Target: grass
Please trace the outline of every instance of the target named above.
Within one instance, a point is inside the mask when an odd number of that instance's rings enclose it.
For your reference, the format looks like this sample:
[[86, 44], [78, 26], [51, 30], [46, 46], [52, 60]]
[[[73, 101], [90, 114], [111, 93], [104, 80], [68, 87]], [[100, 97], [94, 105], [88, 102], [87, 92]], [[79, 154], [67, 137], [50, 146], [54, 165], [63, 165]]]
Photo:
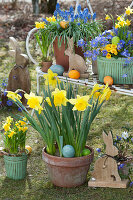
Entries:
[[[133, 187], [129, 187], [126, 189], [99, 188], [88, 188], [87, 182], [83, 185], [79, 187], [75, 188], [60, 188], [55, 186], [50, 183], [44, 161], [42, 160], [41, 151], [45, 144], [44, 144], [40, 135], [30, 127], [29, 128], [27, 141], [26, 143], [31, 146], [33, 150], [28, 160], [27, 175], [26, 180], [16, 181], [6, 178], [5, 173], [4, 162], [2, 157], [0, 157], [0, 200], [21, 200], [40, 200], [44, 199], [67, 200], [71, 199], [74, 200], [131, 200], [133, 199]], [[90, 130], [87, 142], [88, 146], [89, 145], [95, 149], [98, 147], [103, 147], [103, 142], [101, 137], [103, 129], [106, 129], [107, 131], [112, 130], [114, 134], [120, 134], [124, 130], [123, 127], [133, 127], [133, 97], [121, 95], [113, 92], [111, 97], [109, 101], [105, 103], [93, 123]], [[14, 64], [14, 59], [10, 57], [7, 52], [8, 49], [6, 45], [5, 41], [0, 41], [1, 46], [0, 47], [1, 56], [0, 61], [0, 79], [7, 78], [10, 70], [11, 70]], [[36, 90], [36, 78], [35, 67], [30, 63], [29, 69], [31, 75], [32, 87], [32, 91], [35, 92]], [[2, 124], [6, 117], [10, 115], [12, 112], [16, 113], [16, 110], [9, 111], [8, 109], [4, 110], [0, 110], [0, 130], [2, 130]], [[3, 146], [2, 137], [0, 134], [0, 146]], [[95, 159], [97, 158], [97, 154], [95, 150]], [[86, 88], [82, 87], [81, 90], [86, 89]], [[130, 133], [133, 134], [133, 129]], [[89, 93], [91, 91], [87, 89]], [[91, 170], [93, 167], [92, 163]], [[23, 47], [25, 45], [22, 43]]]

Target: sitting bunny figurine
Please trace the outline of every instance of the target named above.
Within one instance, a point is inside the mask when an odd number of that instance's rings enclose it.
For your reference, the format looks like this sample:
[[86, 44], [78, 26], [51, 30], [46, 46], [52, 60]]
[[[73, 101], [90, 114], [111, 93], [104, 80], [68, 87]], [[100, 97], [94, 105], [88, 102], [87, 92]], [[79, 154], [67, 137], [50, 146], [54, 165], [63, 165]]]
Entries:
[[[65, 51], [65, 55], [69, 56], [69, 70], [68, 72], [72, 70], [73, 69], [77, 70], [80, 74], [80, 77], [87, 78], [88, 78], [89, 74], [87, 71], [87, 67], [85, 63], [85, 60], [79, 55], [74, 53], [73, 50], [73, 38], [67, 40], [69, 41], [68, 43], [68, 47]], [[67, 73], [62, 74], [65, 76], [66, 76], [69, 74]]]
[[92, 173], [93, 180], [88, 182], [88, 186], [97, 187], [103, 187], [124, 188], [127, 186], [128, 180], [126, 180], [122, 181], [119, 175], [118, 170], [118, 166], [116, 160], [113, 158], [118, 154], [118, 150], [113, 144], [113, 140], [111, 132], [110, 131], [108, 135], [104, 132], [103, 133], [103, 139], [106, 146], [106, 154], [101, 157], [96, 161], [94, 166], [94, 170]]
[[[24, 54], [21, 53], [21, 51], [20, 47], [15, 38], [11, 37], [10, 38], [10, 42], [12, 46], [12, 47], [14, 49], [9, 51], [10, 55], [15, 57], [15, 60], [16, 64], [11, 71], [9, 75], [7, 90], [9, 91], [13, 91], [14, 92], [19, 89], [27, 93], [30, 93], [30, 89], [31, 87], [29, 71], [27, 66], [28, 62], [28, 56]], [[22, 91], [22, 101], [24, 104], [26, 103], [24, 97], [23, 98], [24, 94]]]

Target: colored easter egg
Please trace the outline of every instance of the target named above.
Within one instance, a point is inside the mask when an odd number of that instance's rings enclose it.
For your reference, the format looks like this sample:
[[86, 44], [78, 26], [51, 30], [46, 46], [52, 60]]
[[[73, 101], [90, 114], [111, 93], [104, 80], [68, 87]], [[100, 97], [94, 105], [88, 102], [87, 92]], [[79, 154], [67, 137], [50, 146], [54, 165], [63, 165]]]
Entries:
[[75, 151], [73, 147], [74, 146], [69, 145], [65, 145], [62, 150], [62, 152], [63, 156], [69, 158], [74, 157], [75, 153]]
[[88, 149], [83, 149], [82, 154], [82, 156], [90, 155], [91, 153], [92, 152]]
[[46, 150], [48, 154], [53, 155], [55, 154], [56, 150], [55, 145], [53, 145], [53, 151], [51, 151], [48, 147], [48, 145], [46, 149]]
[[49, 68], [54, 72], [52, 73], [56, 73], [60, 76], [62, 76], [64, 72], [64, 68], [60, 65], [53, 65]]
[[32, 149], [28, 144], [26, 147], [25, 145], [25, 149], [29, 155], [30, 153], [31, 155]]
[[117, 44], [119, 43], [120, 39], [118, 36], [116, 36], [112, 38], [112, 44], [118, 45]]

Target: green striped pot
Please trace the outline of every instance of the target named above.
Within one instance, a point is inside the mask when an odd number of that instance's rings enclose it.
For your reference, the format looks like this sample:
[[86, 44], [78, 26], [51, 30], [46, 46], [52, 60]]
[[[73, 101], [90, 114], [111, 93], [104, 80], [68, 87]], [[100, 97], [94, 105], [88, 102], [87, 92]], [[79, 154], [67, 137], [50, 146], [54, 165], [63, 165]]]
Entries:
[[[114, 58], [108, 59], [104, 57], [98, 57], [97, 60], [98, 72], [99, 80], [100, 82], [104, 82], [104, 77], [107, 76], [111, 76], [113, 79], [113, 83], [116, 84], [133, 84], [133, 63], [129, 65], [131, 66], [125, 67], [123, 67], [125, 63], [125, 60], [121, 58], [116, 59]], [[127, 77], [122, 78], [123, 74], [127, 74]]]
[[19, 180], [24, 179], [26, 175], [27, 163], [27, 155], [25, 154], [19, 157], [15, 157], [4, 155], [4, 159], [6, 172], [7, 177], [15, 180]]

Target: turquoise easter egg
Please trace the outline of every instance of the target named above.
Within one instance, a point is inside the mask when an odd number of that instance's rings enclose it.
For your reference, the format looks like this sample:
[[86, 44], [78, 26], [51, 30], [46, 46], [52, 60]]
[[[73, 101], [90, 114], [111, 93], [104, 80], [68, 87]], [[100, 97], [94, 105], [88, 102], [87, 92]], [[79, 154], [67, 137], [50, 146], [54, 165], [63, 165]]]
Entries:
[[62, 152], [63, 156], [69, 158], [74, 157], [75, 153], [75, 151], [73, 147], [74, 146], [69, 145], [65, 145], [62, 150]]
[[52, 73], [56, 73], [60, 76], [62, 76], [64, 72], [64, 68], [60, 65], [53, 65], [49, 68], [54, 72]]

